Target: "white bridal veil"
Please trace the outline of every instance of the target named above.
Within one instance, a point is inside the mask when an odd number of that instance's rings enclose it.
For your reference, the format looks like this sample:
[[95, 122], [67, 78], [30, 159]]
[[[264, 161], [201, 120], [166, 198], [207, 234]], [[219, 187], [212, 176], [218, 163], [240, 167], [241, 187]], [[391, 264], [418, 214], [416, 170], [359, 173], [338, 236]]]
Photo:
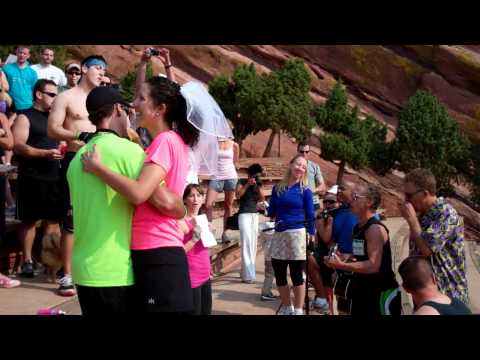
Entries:
[[191, 167], [190, 171], [193, 171], [200, 175], [215, 177], [217, 170], [219, 145], [218, 147], [218, 141], [222, 139], [233, 139], [232, 131], [222, 111], [217, 103], [202, 84], [197, 82], [191, 81], [181, 87], [181, 93], [186, 100], [187, 108], [187, 120], [200, 131], [199, 141], [193, 149], [190, 157]]

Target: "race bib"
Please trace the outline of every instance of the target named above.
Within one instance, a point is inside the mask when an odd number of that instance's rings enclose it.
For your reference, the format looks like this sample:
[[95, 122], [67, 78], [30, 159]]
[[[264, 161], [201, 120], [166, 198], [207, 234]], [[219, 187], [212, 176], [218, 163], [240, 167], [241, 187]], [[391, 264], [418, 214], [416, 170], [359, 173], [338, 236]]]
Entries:
[[353, 239], [352, 246], [353, 251], [353, 255], [358, 256], [365, 256], [364, 244], [364, 240], [362, 239]]

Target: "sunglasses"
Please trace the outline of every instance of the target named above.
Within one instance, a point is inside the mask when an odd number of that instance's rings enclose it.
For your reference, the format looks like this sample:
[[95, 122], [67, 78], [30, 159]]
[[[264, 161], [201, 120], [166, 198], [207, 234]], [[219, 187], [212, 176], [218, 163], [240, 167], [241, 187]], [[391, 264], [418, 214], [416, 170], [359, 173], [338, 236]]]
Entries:
[[337, 202], [334, 200], [323, 200], [323, 203], [326, 204], [333, 204]]
[[75, 75], [80, 76], [81, 73], [76, 71], [72, 71], [67, 73], [69, 75]]
[[367, 197], [366, 195], [362, 195], [355, 193], [352, 194], [352, 198], [355, 202], [356, 201], [361, 198], [365, 198]]
[[309, 150], [302, 150], [304, 151], [300, 150], [299, 153], [308, 154], [309, 152]]
[[42, 93], [47, 95], [52, 98], [54, 98], [58, 95], [57, 94], [52, 92], [48, 92], [42, 91]]
[[420, 189], [412, 193], [405, 193], [405, 196], [406, 200], [409, 200], [413, 198], [416, 194], [424, 191], [424, 189]]

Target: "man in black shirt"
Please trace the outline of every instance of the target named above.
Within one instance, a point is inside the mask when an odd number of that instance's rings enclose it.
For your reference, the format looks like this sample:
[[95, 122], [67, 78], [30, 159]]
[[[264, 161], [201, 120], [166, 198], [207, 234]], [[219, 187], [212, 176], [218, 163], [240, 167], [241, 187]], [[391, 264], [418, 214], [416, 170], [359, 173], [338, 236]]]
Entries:
[[399, 273], [403, 281], [402, 285], [407, 292], [411, 294], [416, 308], [414, 315], [467, 315], [472, 314], [469, 308], [462, 302], [456, 298], [452, 298], [444, 294], [439, 291], [433, 270], [429, 258], [424, 256], [411, 256], [404, 260], [399, 267]]
[[24, 258], [21, 275], [27, 277], [35, 277], [32, 259], [32, 249], [36, 231], [35, 225], [38, 220], [48, 220], [48, 225], [44, 234], [58, 232], [58, 224], [61, 215], [58, 204], [59, 196], [58, 185], [60, 162], [62, 155], [58, 148], [58, 142], [47, 137], [48, 116], [52, 104], [57, 94], [57, 86], [52, 80], [40, 79], [34, 87], [34, 106], [17, 117], [13, 129], [13, 133], [15, 144], [13, 149], [19, 160], [17, 190], [17, 203], [18, 217], [22, 222], [19, 235], [22, 246]]

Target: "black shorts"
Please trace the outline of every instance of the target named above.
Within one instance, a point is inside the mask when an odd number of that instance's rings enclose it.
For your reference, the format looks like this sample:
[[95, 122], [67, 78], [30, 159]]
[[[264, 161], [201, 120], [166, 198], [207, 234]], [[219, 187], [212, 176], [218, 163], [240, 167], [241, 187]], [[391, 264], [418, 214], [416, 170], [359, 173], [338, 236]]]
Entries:
[[29, 224], [41, 220], [47, 220], [53, 222], [59, 222], [62, 218], [61, 198], [58, 181], [49, 181], [37, 179], [19, 174], [17, 181], [17, 211], [19, 220]]
[[67, 173], [70, 163], [76, 154], [76, 152], [67, 152], [61, 162], [59, 186], [61, 196], [60, 205], [60, 210], [62, 214], [61, 220], [62, 228], [67, 231], [73, 233], [73, 222], [71, 202], [70, 195], [69, 187], [67, 177]]
[[82, 313], [82, 315], [101, 315], [106, 314], [129, 313], [136, 311], [133, 306], [133, 297], [134, 291], [133, 286], [101, 287], [93, 287], [77, 285], [78, 298]]
[[134, 275], [135, 305], [137, 311], [142, 312], [177, 313], [182, 313], [187, 314], [193, 312], [193, 295], [189, 276], [187, 259], [185, 251], [182, 247], [161, 247], [161, 248], [142, 250], [132, 250], [131, 252]]

